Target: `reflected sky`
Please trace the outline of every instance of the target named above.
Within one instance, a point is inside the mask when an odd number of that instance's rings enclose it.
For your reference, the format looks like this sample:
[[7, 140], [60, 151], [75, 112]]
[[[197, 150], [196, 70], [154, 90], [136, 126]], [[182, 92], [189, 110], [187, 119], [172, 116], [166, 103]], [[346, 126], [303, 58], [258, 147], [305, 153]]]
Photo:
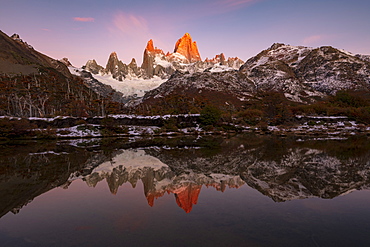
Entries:
[[3, 217], [0, 222], [0, 240], [7, 246], [75, 246], [138, 245], [170, 246], [177, 243], [181, 246], [197, 245], [209, 246], [221, 244], [241, 246], [246, 243], [253, 246], [316, 246], [347, 246], [355, 241], [363, 246], [369, 243], [367, 226], [370, 213], [366, 205], [370, 202], [370, 191], [359, 191], [332, 200], [316, 199], [295, 200], [283, 203], [276, 203], [246, 185], [236, 190], [226, 190], [223, 194], [213, 188], [203, 188], [198, 203], [188, 215], [174, 202], [173, 195], [166, 195], [156, 202], [155, 207], [148, 207], [141, 182], [134, 189], [128, 184], [123, 184], [116, 196], [111, 193], [106, 183], [100, 183], [94, 188], [89, 187], [81, 180], [76, 180], [67, 190], [58, 188], [41, 195], [16, 215], [10, 214]]
[[[21, 151], [11, 157], [19, 162], [0, 173], [2, 198], [8, 198], [4, 191], [9, 182], [18, 182], [19, 190], [12, 190], [29, 203], [12, 212], [8, 212], [0, 218], [0, 240], [3, 246], [191, 246], [366, 246], [370, 244], [369, 229], [370, 211], [368, 207], [370, 200], [367, 180], [363, 180], [368, 174], [368, 151], [356, 150], [354, 154], [342, 154], [356, 143], [366, 147], [368, 140], [352, 140], [346, 146], [344, 141], [336, 142], [338, 150], [326, 149], [330, 143], [297, 143], [293, 140], [248, 139], [242, 138], [209, 141], [190, 147], [175, 142], [163, 148], [157, 145], [138, 148], [104, 150], [100, 148], [62, 147], [53, 145], [34, 147], [26, 146], [25, 154], [39, 153], [40, 148], [54, 150], [41, 159], [25, 162]], [[43, 185], [39, 195], [27, 197], [27, 188]], [[32, 175], [24, 175], [21, 170], [34, 169]], [[275, 155], [266, 157], [267, 150], [275, 150]], [[3, 163], [8, 159], [4, 156]], [[63, 173], [58, 176], [56, 171]], [[194, 162], [199, 164], [196, 168]]]

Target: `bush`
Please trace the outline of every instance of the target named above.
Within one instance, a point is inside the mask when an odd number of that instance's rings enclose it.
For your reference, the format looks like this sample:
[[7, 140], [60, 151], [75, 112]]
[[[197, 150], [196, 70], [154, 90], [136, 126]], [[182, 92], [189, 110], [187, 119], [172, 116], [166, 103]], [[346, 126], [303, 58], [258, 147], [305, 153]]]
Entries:
[[340, 90], [342, 91], [338, 91], [331, 101], [334, 105], [341, 107], [363, 107], [368, 105], [367, 100], [368, 99], [366, 93], [362, 92], [350, 91], [344, 91]]
[[28, 119], [13, 120], [6, 118], [2, 118], [4, 119], [0, 119], [0, 136], [5, 137], [21, 137], [29, 135], [31, 130], [32, 130], [37, 127], [36, 126], [36, 125], [30, 123]]
[[207, 105], [201, 110], [200, 117], [200, 123], [205, 126], [212, 125], [212, 126], [219, 122], [221, 117], [221, 111], [216, 107], [211, 105]]
[[251, 125], [255, 125], [259, 123], [260, 122], [263, 115], [263, 113], [261, 110], [255, 109], [247, 109], [239, 113], [239, 116], [242, 117], [245, 123]]

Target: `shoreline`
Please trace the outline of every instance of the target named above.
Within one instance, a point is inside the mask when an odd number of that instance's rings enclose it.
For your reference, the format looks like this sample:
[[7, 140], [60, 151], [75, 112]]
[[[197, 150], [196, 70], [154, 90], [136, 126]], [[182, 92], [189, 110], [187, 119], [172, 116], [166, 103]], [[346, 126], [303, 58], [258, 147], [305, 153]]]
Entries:
[[[356, 135], [365, 135], [370, 136], [370, 126], [357, 123], [344, 116], [296, 116], [297, 121], [288, 125], [272, 126], [247, 126], [224, 122], [215, 126], [201, 126], [199, 123], [199, 114], [187, 114], [183, 115], [149, 116], [127, 115], [114, 115], [106, 117], [80, 118], [66, 116], [51, 118], [29, 118], [24, 119], [13, 117], [0, 117], [2, 120], [6, 119], [13, 128], [13, 133], [9, 130], [9, 136], [5, 136], [3, 131], [0, 140], [19, 139], [35, 140], [42, 139], [71, 139], [121, 137], [123, 138], [140, 137], [155, 137], [219, 135], [227, 135], [241, 133], [254, 133], [260, 135], [293, 136], [326, 137], [324, 138], [343, 138]], [[24, 128], [23, 132], [17, 136], [17, 127], [14, 123], [21, 122], [26, 119], [30, 124], [26, 126], [22, 126], [18, 128]]]

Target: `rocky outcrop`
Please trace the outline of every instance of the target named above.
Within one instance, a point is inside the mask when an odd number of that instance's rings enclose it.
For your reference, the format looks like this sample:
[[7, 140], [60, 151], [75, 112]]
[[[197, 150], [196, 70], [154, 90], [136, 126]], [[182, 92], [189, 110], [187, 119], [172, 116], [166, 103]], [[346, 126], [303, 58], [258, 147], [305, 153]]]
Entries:
[[121, 81], [125, 78], [128, 73], [128, 66], [118, 59], [116, 52], [112, 52], [108, 60], [105, 70], [104, 69], [105, 74], [111, 74], [113, 78], [117, 79], [117, 80]]
[[193, 42], [191, 37], [189, 33], [185, 33], [184, 36], [177, 41], [175, 46], [174, 53], [177, 53], [182, 55], [186, 58], [188, 63], [191, 63], [201, 61], [201, 58], [198, 50], [197, 45], [195, 41]]
[[142, 71], [138, 66], [135, 59], [136, 58], [132, 58], [132, 59], [128, 66], [128, 74], [134, 75], [138, 77], [141, 77], [142, 75]]
[[227, 66], [235, 69], [239, 69], [244, 63], [244, 61], [237, 57], [230, 57], [226, 62], [226, 64]]
[[161, 61], [164, 57], [164, 52], [156, 47], [154, 47], [153, 40], [149, 40], [143, 54], [143, 62], [141, 66], [146, 76], [150, 78], [158, 74], [158, 70], [156, 74], [155, 72], [156, 64], [155, 65], [156, 59]]
[[97, 64], [97, 63], [94, 58], [93, 60], [88, 60], [84, 68], [85, 69], [90, 72], [94, 74], [98, 74], [104, 71], [104, 67], [101, 66]]
[[204, 62], [209, 63], [214, 63], [212, 64], [219, 63], [222, 65], [226, 65], [226, 61], [225, 56], [222, 52], [221, 54], [215, 56], [214, 58], [210, 59], [206, 58]]
[[60, 60], [58, 60], [68, 67], [72, 66], [72, 65], [68, 59], [69, 58], [63, 58]]

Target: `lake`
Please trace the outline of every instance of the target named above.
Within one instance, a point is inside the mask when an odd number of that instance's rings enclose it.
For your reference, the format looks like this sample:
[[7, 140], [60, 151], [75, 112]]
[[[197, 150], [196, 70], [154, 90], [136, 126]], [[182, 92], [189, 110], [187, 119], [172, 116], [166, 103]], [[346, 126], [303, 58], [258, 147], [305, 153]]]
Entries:
[[293, 137], [247, 135], [193, 137], [110, 139], [77, 139], [54, 141], [14, 141], [0, 144], [0, 246], [320, 246], [370, 246], [370, 140], [365, 136], [354, 136], [347, 139], [332, 139]]

